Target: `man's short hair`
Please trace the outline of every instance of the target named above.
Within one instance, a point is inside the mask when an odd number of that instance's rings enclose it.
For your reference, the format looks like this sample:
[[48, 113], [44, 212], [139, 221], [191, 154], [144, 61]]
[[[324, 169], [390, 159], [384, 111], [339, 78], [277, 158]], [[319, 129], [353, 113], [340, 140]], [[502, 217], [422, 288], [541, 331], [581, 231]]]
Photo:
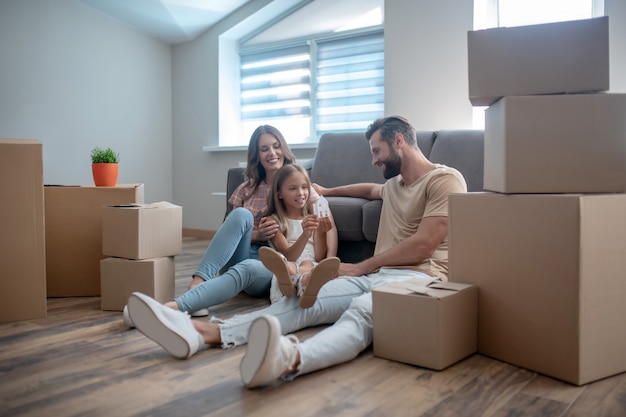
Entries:
[[382, 140], [386, 142], [390, 145], [393, 143], [396, 133], [402, 134], [406, 143], [416, 147], [417, 145], [415, 129], [407, 119], [401, 116], [391, 116], [378, 119], [369, 125], [365, 135], [368, 141], [376, 131], [380, 131]]

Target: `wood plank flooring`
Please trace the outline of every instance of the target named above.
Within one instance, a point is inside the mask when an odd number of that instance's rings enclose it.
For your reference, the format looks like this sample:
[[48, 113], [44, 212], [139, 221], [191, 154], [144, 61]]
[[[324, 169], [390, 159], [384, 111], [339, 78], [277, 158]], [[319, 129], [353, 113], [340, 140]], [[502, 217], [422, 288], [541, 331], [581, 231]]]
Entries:
[[[476, 416], [503, 416], [626, 417], [626, 373], [578, 387], [476, 354], [443, 371], [438, 372], [374, 357], [370, 348], [351, 362], [298, 378], [292, 382], [279, 382], [263, 389], [249, 390], [242, 388], [238, 367], [246, 347], [227, 350], [212, 348], [202, 351], [188, 360], [176, 360], [136, 330], [128, 330], [122, 323], [120, 312], [100, 311], [100, 297], [49, 298], [47, 318], [0, 325], [0, 416], [262, 416], [274, 415], [295, 416]], [[209, 241], [193, 237], [184, 237], [184, 254], [176, 257], [176, 293], [183, 293]], [[212, 309], [211, 313], [219, 317], [227, 317], [267, 305], [267, 300], [240, 295], [233, 300]], [[320, 330], [320, 327], [299, 332], [298, 336], [303, 340]]]

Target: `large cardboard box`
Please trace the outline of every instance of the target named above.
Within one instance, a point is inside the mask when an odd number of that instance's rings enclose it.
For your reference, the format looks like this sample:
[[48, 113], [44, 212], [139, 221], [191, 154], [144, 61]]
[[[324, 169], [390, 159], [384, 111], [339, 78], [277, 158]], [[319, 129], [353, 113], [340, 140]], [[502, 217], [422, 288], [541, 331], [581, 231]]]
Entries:
[[609, 90], [609, 22], [607, 16], [591, 19], [516, 27], [495, 28], [468, 32], [468, 53], [469, 97], [473, 106], [489, 106], [499, 98], [506, 96], [592, 92]]
[[80, 296], [100, 296], [100, 268], [99, 261], [105, 257], [102, 253], [102, 206], [116, 204], [143, 203], [144, 195], [144, 184], [132, 184], [113, 187], [78, 186], [58, 186], [48, 185], [44, 187], [45, 201], [47, 294], [51, 297]]
[[450, 240], [449, 267], [451, 281], [473, 284], [479, 288], [478, 319], [478, 349], [479, 353], [574, 384], [580, 385], [626, 371], [626, 301], [626, 194], [599, 194], [595, 195], [559, 194], [510, 195], [493, 193], [470, 193], [465, 195], [455, 194], [449, 197]]
[[373, 347], [375, 356], [437, 370], [441, 370], [476, 352], [477, 348], [477, 288], [467, 284], [436, 282], [425, 287], [410, 280], [391, 284], [372, 290], [373, 314]]
[[0, 217], [2, 224], [0, 232], [0, 323], [29, 319], [45, 318], [47, 313], [45, 258], [43, 168], [42, 144], [33, 139], [0, 139]]
[[103, 254], [110, 256], [121, 257], [131, 259], [144, 259], [177, 255], [182, 252], [182, 207], [166, 202], [160, 202], [151, 204], [143, 204], [108, 206], [102, 208], [103, 248]]
[[122, 311], [131, 293], [137, 291], [148, 295], [162, 303], [172, 300], [175, 295], [175, 258], [171, 256], [151, 259], [135, 260], [120, 258], [107, 258], [100, 261], [101, 285], [101, 310], [107, 310]]
[[626, 191], [626, 94], [593, 94], [505, 97], [486, 110], [484, 165], [484, 189], [504, 193], [598, 193]]

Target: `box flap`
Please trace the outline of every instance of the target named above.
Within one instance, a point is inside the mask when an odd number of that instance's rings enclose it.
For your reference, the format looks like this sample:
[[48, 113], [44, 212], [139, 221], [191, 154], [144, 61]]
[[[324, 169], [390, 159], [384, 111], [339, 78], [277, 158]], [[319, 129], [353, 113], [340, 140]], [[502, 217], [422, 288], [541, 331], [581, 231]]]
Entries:
[[171, 203], [164, 201], [152, 203], [141, 204], [143, 203], [137, 203], [121, 204], [105, 206], [105, 207], [116, 208], [122, 208], [141, 209], [174, 208], [180, 208], [180, 206], [175, 205]]
[[415, 294], [430, 297], [436, 299], [440, 299], [454, 294], [473, 285], [454, 282], [454, 283], [449, 282], [433, 281], [426, 285], [424, 285], [422, 280], [408, 280], [406, 281], [392, 283], [375, 289], [375, 291], [380, 291], [404, 295]]

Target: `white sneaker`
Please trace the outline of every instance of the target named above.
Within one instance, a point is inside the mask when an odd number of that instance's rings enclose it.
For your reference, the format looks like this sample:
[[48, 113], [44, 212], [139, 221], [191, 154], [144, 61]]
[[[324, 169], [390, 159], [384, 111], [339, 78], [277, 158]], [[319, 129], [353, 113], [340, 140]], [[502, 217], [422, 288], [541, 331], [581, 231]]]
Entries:
[[181, 359], [188, 358], [197, 352], [204, 343], [202, 336], [196, 331], [188, 314], [165, 306], [145, 294], [133, 292], [128, 300], [128, 311], [130, 320], [140, 332], [160, 345], [175, 357]]
[[248, 335], [248, 349], [241, 362], [240, 370], [243, 383], [246, 388], [253, 388], [273, 381], [292, 370], [295, 365], [298, 339], [294, 335], [282, 336], [280, 324], [277, 317], [266, 315], [256, 319], [251, 325]]
[[128, 311], [128, 305], [125, 305], [123, 311], [123, 324], [130, 328], [134, 328], [135, 327], [134, 324], [130, 318]]

